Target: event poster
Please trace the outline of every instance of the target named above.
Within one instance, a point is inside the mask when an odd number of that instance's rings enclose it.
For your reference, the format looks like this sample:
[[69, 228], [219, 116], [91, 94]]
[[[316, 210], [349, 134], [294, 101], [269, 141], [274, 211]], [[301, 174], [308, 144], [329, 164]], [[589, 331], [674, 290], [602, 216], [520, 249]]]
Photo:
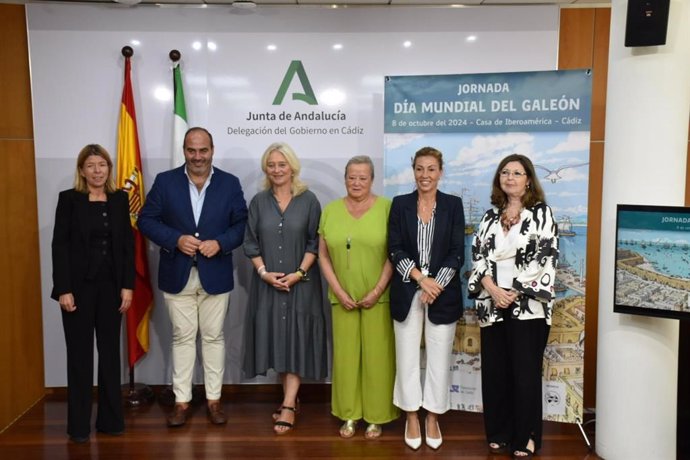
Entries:
[[454, 343], [451, 376], [451, 407], [457, 410], [482, 411], [480, 333], [474, 302], [467, 298], [466, 283], [471, 267], [470, 250], [474, 233], [483, 214], [490, 206], [491, 181], [500, 160], [511, 153], [523, 154], [531, 159], [559, 227], [559, 265], [555, 284], [556, 300], [543, 368], [544, 419], [565, 422], [581, 422], [583, 411], [583, 391], [587, 218], [591, 93], [591, 70], [577, 70], [484, 74], [413, 76], [388, 76], [385, 81], [384, 160], [384, 191], [389, 198], [415, 189], [411, 160], [415, 151], [424, 146], [433, 146], [444, 154], [444, 170], [439, 189], [462, 197], [465, 211], [465, 264], [460, 277], [464, 285], [464, 314], [458, 324]]

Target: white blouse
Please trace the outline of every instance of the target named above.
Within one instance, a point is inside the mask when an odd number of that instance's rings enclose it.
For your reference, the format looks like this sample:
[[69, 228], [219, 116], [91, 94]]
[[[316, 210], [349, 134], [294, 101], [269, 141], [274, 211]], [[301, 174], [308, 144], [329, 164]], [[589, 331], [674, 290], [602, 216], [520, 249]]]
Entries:
[[[428, 223], [424, 223], [421, 218], [417, 218], [417, 245], [420, 259], [419, 264], [419, 270], [426, 276], [434, 277], [437, 283], [442, 287], [446, 287], [455, 275], [456, 270], [449, 267], [442, 267], [436, 275], [429, 272], [431, 249], [433, 242], [436, 209], [434, 205], [431, 217]], [[401, 276], [404, 282], [410, 282], [410, 272], [415, 266], [415, 262], [408, 258], [404, 258], [397, 264], [396, 269]]]

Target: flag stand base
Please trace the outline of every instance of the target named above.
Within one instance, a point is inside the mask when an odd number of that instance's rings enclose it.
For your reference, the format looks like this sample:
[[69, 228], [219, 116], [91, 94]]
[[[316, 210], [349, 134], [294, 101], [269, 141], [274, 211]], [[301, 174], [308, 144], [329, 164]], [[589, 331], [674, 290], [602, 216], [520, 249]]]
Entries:
[[149, 404], [154, 400], [154, 394], [152, 389], [147, 385], [139, 383], [122, 385], [123, 397], [126, 406], [134, 408]]

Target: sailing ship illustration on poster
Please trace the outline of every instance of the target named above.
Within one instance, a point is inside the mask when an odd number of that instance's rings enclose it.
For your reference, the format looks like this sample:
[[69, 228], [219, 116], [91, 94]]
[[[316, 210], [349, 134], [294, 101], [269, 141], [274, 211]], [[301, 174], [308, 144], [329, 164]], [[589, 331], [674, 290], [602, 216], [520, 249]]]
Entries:
[[570, 236], [574, 236], [577, 234], [573, 231], [571, 219], [569, 216], [563, 216], [558, 221], [558, 226], [559, 236], [569, 237]]

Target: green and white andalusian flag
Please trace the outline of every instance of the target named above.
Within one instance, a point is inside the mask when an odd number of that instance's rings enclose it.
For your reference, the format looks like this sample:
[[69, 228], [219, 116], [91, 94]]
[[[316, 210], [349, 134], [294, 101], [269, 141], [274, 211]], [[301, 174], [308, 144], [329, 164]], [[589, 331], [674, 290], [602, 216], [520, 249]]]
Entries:
[[181, 71], [179, 61], [174, 63], [173, 70], [174, 104], [173, 148], [172, 149], [172, 161], [173, 167], [181, 166], [184, 162], [183, 145], [184, 135], [188, 129], [187, 115], [186, 110]]

